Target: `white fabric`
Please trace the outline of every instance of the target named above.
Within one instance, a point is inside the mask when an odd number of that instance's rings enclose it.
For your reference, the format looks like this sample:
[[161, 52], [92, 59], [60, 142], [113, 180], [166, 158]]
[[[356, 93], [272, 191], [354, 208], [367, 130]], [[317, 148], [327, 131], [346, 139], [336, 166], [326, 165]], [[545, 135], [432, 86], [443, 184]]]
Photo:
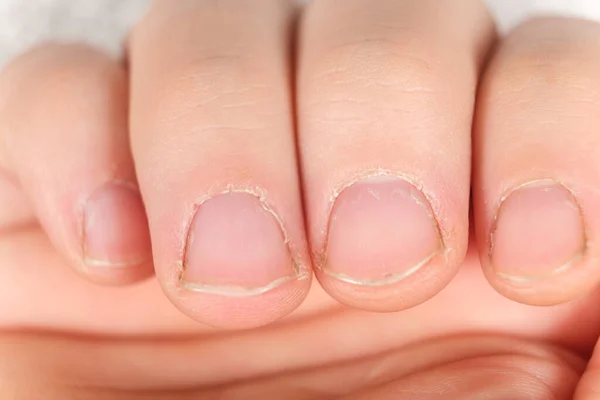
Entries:
[[[14, 55], [35, 43], [48, 40], [84, 40], [114, 52], [120, 49], [124, 35], [131, 25], [141, 17], [150, 3], [150, 0], [0, 0], [0, 65]], [[486, 0], [496, 16], [501, 30], [505, 31], [527, 17], [538, 14], [553, 13], [584, 17], [600, 21], [600, 0]], [[450, 6], [454, 0], [438, 0], [441, 7]], [[344, 0], [337, 0], [342, 4]]]
[[487, 0], [486, 2], [495, 15], [499, 26], [504, 32], [520, 22], [532, 16], [539, 15], [553, 14], [585, 18], [595, 20], [600, 22], [600, 0]]

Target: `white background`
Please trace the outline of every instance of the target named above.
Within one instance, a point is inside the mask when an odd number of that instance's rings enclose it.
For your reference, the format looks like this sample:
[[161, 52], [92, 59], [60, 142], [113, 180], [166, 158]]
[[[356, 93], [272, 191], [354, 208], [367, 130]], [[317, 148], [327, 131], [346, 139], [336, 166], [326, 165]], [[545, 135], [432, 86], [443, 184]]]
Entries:
[[[55, 39], [62, 40], [85, 40], [115, 52], [120, 49], [123, 36], [132, 24], [145, 12], [150, 0], [0, 0], [0, 64], [29, 46], [41, 40]], [[505, 31], [523, 19], [532, 15], [554, 13], [584, 17], [600, 21], [600, 0], [486, 0], [496, 17], [501, 30]], [[450, 6], [454, 0], [438, 0], [441, 7]], [[337, 0], [342, 4], [344, 0]]]

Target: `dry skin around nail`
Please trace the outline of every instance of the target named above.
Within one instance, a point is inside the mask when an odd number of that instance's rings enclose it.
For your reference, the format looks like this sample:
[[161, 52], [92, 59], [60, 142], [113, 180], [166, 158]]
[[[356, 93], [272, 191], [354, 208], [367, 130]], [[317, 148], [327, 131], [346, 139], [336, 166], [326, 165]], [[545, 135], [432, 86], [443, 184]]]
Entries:
[[[583, 210], [573, 190], [569, 189], [567, 185], [555, 179], [537, 179], [514, 187], [506, 192], [500, 199], [496, 208], [496, 213], [493, 219], [489, 237], [488, 258], [488, 263], [487, 268], [496, 275], [505, 280], [515, 283], [526, 284], [537, 281], [549, 279], [566, 271], [579, 262], [584, 259], [588, 249], [588, 231], [583, 214]], [[547, 275], [539, 276], [516, 276], [501, 272], [494, 271], [492, 257], [495, 247], [495, 237], [498, 227], [498, 223], [499, 217], [502, 212], [502, 208], [508, 198], [514, 193], [523, 188], [548, 185], [549, 184], [559, 186], [563, 188], [569, 193], [571, 202], [567, 203], [570, 207], [574, 207], [579, 215], [580, 221], [583, 228], [583, 243], [581, 249], [568, 261]]]
[[[180, 260], [177, 266], [178, 271], [177, 276], [178, 288], [189, 291], [199, 293], [218, 295], [229, 297], [249, 297], [258, 296], [266, 293], [278, 288], [291, 281], [308, 279], [308, 270], [293, 257], [289, 236], [280, 217], [266, 201], [266, 195], [263, 190], [256, 188], [235, 188], [229, 185], [226, 190], [205, 196], [201, 200], [194, 204], [190, 217], [186, 223], [184, 244], [180, 253]], [[294, 272], [293, 276], [282, 277], [273, 281], [266, 285], [254, 287], [247, 287], [236, 285], [213, 285], [196, 282], [186, 282], [185, 278], [185, 274], [188, 262], [188, 249], [194, 242], [194, 233], [191, 227], [198, 210], [208, 201], [219, 195], [229, 194], [231, 193], [239, 193], [252, 195], [259, 199], [262, 208], [276, 220], [284, 239], [284, 243], [288, 250], [290, 259]]]
[[[407, 270], [401, 273], [391, 273], [387, 275], [382, 279], [368, 280], [370, 279], [358, 279], [347, 274], [339, 272], [334, 272], [327, 268], [327, 250], [329, 242], [328, 237], [334, 222], [334, 217], [330, 217], [325, 234], [326, 239], [322, 251], [315, 254], [316, 266], [323, 273], [333, 278], [346, 283], [362, 286], [379, 287], [385, 286], [397, 283], [413, 275], [431, 262], [435, 257], [446, 249], [444, 240], [437, 217], [431, 205], [431, 201], [429, 197], [422, 188], [424, 185], [416, 183], [416, 180], [409, 177], [404, 174], [397, 173], [387, 170], [377, 169], [368, 171], [341, 185], [334, 191], [330, 199], [330, 210], [329, 215], [332, 216], [335, 205], [339, 197], [345, 190], [362, 181], [369, 179], [386, 178], [399, 179], [404, 181], [410, 185], [422, 195], [424, 199], [418, 197], [411, 191], [410, 195], [412, 200], [426, 211], [439, 240], [439, 247], [434, 251], [426, 256], [419, 262]], [[369, 193], [375, 198], [379, 200], [378, 195], [369, 189]]]

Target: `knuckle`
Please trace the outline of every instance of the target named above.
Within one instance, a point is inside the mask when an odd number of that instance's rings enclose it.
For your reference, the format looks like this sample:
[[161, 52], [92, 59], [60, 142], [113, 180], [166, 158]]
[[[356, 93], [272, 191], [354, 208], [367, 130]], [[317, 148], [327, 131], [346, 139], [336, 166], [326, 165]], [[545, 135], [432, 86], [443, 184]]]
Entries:
[[402, 35], [402, 40], [384, 39], [371, 39], [352, 42], [333, 47], [321, 54], [304, 77], [305, 89], [308, 94], [303, 102], [304, 113], [311, 118], [318, 118], [317, 123], [340, 122], [360, 126], [370, 123], [374, 118], [383, 121], [407, 115], [410, 105], [416, 103], [425, 105], [424, 109], [435, 103], [440, 93], [448, 88], [444, 79], [445, 73], [428, 50], [432, 47], [427, 44], [428, 40], [417, 34]]
[[[492, 78], [493, 87], [499, 100], [513, 100], [517, 97], [534, 93], [545, 94], [552, 96], [558, 96], [563, 99], [593, 99], [600, 100], [599, 86], [595, 83], [592, 63], [576, 58], [571, 57], [557, 58], [555, 54], [537, 53], [518, 54], [514, 59], [496, 71]], [[545, 95], [540, 97], [548, 99]]]
[[[312, 78], [317, 84], [350, 84], [366, 86], [377, 86], [408, 90], [431, 87], [436, 81], [436, 75], [439, 69], [433, 60], [424, 50], [429, 47], [425, 44], [414, 44], [425, 40], [405, 39], [401, 41], [386, 38], [378, 39], [365, 39], [342, 44], [328, 49], [316, 64]], [[409, 46], [405, 42], [413, 42]]]
[[[110, 92], [116, 87], [125, 87], [125, 72], [107, 56], [96, 50], [81, 44], [62, 44], [48, 43], [32, 49], [14, 60], [6, 68], [2, 81], [3, 95], [15, 98], [23, 97], [33, 106], [38, 101], [46, 105], [51, 105], [49, 100], [58, 95], [69, 103], [78, 99], [90, 97], [90, 93], [97, 95], [104, 92]], [[58, 105], [62, 102], [51, 102]]]
[[[236, 54], [206, 54], [202, 56], [171, 69], [161, 80], [161, 85], [154, 97], [154, 119], [157, 125], [172, 131], [183, 131], [188, 134], [194, 134], [201, 130], [221, 131], [230, 128], [240, 131], [245, 130], [261, 129], [268, 116], [268, 112], [277, 112], [277, 106], [281, 114], [286, 109], [281, 105], [274, 106], [276, 94], [284, 92], [275, 85], [276, 80], [269, 78], [268, 70], [252, 57]], [[236, 115], [235, 121], [231, 121], [231, 115]], [[191, 125], [197, 128], [190, 129]]]
[[291, 103], [281, 78], [263, 59], [243, 54], [201, 54], [192, 60], [176, 65], [160, 77], [160, 81], [153, 88], [150, 98], [143, 101], [150, 103], [149, 121], [143, 123], [151, 130], [145, 134], [152, 139], [146, 143], [148, 159], [161, 158], [162, 154], [185, 153], [192, 151], [200, 146], [214, 146], [218, 149], [225, 143], [242, 158], [256, 147], [252, 143], [259, 142], [264, 143], [263, 148], [267, 146], [267, 139], [272, 132], [287, 128], [291, 113]]
[[[84, 45], [76, 44], [61, 44], [48, 43], [38, 46], [16, 58], [6, 67], [0, 77], [0, 119], [4, 122], [1, 135], [16, 140], [18, 135], [24, 140], [33, 136], [50, 140], [48, 134], [28, 126], [35, 121], [55, 121], [57, 115], [67, 115], [74, 112], [85, 113], [99, 121], [104, 117], [112, 118], [126, 100], [126, 73], [120, 66], [103, 53]], [[22, 119], [23, 115], [30, 116], [26, 121]], [[5, 132], [10, 129], [11, 133]]]
[[249, 80], [248, 61], [237, 55], [206, 55], [173, 67], [161, 78], [162, 82], [158, 107], [158, 114], [161, 120], [167, 121], [177, 118], [177, 115], [190, 110], [200, 110], [209, 106], [216, 107], [226, 101], [228, 96], [240, 91], [240, 86], [250, 86]]
[[534, 105], [542, 102], [551, 106], [553, 102], [559, 101], [566, 106], [573, 104], [600, 104], [600, 82], [597, 78], [597, 69], [600, 62], [600, 53], [592, 47], [584, 46], [575, 46], [560, 38], [550, 38], [538, 41], [530, 45], [517, 45], [512, 53], [506, 55], [504, 60], [491, 68], [486, 79], [487, 92], [491, 100], [503, 105], [517, 104], [521, 105], [526, 104]]
[[[289, 66], [280, 46], [284, 44], [283, 37], [272, 35], [268, 25], [265, 30], [263, 7], [270, 2], [280, 4], [275, 0], [264, 2], [228, 0], [224, 1], [206, 0], [191, 2], [185, 7], [172, 7], [167, 0], [157, 3], [131, 34], [131, 55], [134, 76], [143, 76], [140, 81], [152, 79], [152, 84], [140, 89], [134, 80], [133, 105], [143, 103], [144, 117], [139, 117], [133, 112], [134, 125], [143, 125], [147, 135], [160, 144], [177, 142], [182, 136], [194, 141], [205, 140], [206, 135], [244, 136], [244, 132], [256, 133], [275, 121], [289, 118], [291, 103], [289, 96]], [[139, 75], [136, 70], [141, 60], [152, 61], [152, 66]], [[227, 25], [228, 33], [212, 39], [214, 29]]]

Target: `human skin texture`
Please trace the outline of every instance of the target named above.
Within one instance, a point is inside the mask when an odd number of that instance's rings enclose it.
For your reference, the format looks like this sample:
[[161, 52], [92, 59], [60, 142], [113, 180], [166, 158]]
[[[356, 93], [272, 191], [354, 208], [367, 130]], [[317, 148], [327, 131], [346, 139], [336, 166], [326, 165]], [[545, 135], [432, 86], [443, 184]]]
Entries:
[[128, 37], [126, 60], [116, 60], [81, 44], [46, 44], [17, 57], [0, 75], [0, 394], [6, 399], [137, 399], [470, 399], [596, 399], [600, 390], [594, 348], [600, 334], [598, 248], [600, 209], [599, 142], [600, 110], [600, 26], [590, 21], [552, 17], [528, 21], [499, 38], [486, 7], [477, 0], [457, 0], [442, 9], [438, 0], [316, 0], [302, 9], [282, 0], [159, 0]]

